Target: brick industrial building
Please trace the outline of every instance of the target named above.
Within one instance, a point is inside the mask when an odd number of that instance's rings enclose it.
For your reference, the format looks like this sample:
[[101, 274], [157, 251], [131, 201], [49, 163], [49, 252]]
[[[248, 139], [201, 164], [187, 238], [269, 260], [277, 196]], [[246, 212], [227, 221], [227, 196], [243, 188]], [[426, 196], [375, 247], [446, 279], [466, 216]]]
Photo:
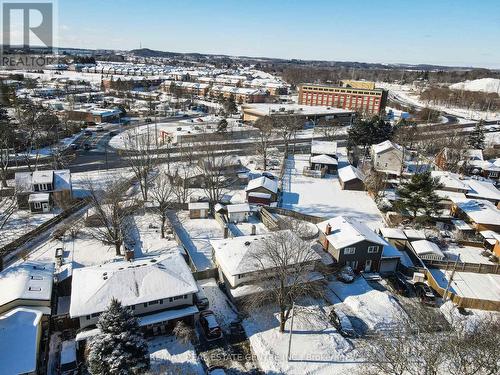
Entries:
[[370, 89], [347, 87], [328, 85], [306, 84], [299, 85], [299, 104], [303, 105], [320, 106], [329, 106], [357, 111], [368, 114], [378, 114], [385, 109], [387, 98], [387, 91], [380, 89]]

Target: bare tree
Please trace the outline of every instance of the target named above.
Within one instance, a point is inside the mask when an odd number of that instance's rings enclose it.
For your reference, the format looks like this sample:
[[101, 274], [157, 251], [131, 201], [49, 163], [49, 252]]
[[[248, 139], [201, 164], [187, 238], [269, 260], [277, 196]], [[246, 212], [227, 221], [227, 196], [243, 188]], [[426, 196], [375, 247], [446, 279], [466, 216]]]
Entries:
[[132, 170], [139, 186], [144, 201], [148, 201], [148, 193], [151, 180], [151, 173], [154, 167], [157, 163], [158, 149], [151, 143], [154, 142], [154, 136], [148, 129], [147, 133], [135, 135], [129, 134], [125, 141], [126, 155], [125, 159]]
[[2, 187], [7, 187], [7, 178], [11, 160], [10, 157], [10, 153], [13, 152], [13, 145], [15, 137], [15, 133], [11, 122], [6, 110], [2, 107], [0, 110], [0, 176]]
[[216, 145], [213, 145], [208, 142], [203, 142], [200, 146], [201, 150], [198, 156], [198, 165], [200, 169], [202, 178], [202, 187], [210, 202], [215, 203], [221, 201], [230, 183], [229, 178], [229, 165], [231, 161], [231, 157], [225, 152], [218, 151]]
[[275, 303], [279, 306], [280, 321], [279, 332], [284, 333], [285, 325], [290, 316], [294, 304], [299, 297], [307, 296], [318, 297], [322, 295], [322, 286], [311, 280], [311, 272], [314, 268], [317, 255], [311, 248], [310, 244], [302, 240], [290, 230], [276, 231], [263, 240], [262, 246], [250, 254], [249, 260], [259, 265], [259, 279], [258, 283], [262, 292], [248, 298], [246, 302], [248, 306], [258, 306], [264, 303]]
[[116, 255], [121, 255], [121, 248], [124, 242], [125, 236], [127, 229], [127, 218], [133, 211], [135, 207], [135, 202], [126, 199], [126, 193], [129, 187], [129, 184], [120, 180], [108, 182], [105, 186], [103, 190], [98, 189], [90, 179], [86, 184], [89, 194], [90, 202], [92, 207], [93, 219], [95, 223], [91, 229], [91, 233], [94, 238], [104, 243], [115, 247]]
[[196, 336], [193, 328], [188, 325], [184, 322], [182, 321], [178, 321], [175, 325], [173, 332], [176, 337], [181, 343], [186, 344], [193, 341], [194, 340]]
[[304, 121], [300, 116], [286, 115], [281, 115], [273, 117], [274, 127], [283, 142], [285, 155], [287, 155], [289, 150], [289, 145], [292, 138], [298, 130], [302, 129], [304, 125]]
[[160, 170], [155, 179], [154, 184], [151, 189], [150, 194], [152, 200], [154, 204], [154, 209], [160, 220], [161, 226], [161, 238], [165, 238], [165, 228], [167, 217], [167, 211], [171, 204], [171, 200], [173, 193], [173, 188], [171, 183], [170, 178], [166, 172], [162, 170]]
[[254, 125], [259, 131], [259, 136], [258, 141], [256, 145], [257, 152], [260, 157], [262, 161], [263, 166], [263, 170], [266, 171], [268, 162], [269, 154], [269, 150], [271, 143], [271, 136], [273, 135], [274, 131], [272, 118], [265, 116], [257, 120]]
[[16, 209], [16, 198], [14, 193], [13, 195], [8, 197], [4, 197], [0, 194], [0, 229], [2, 229], [6, 224], [15, 211]]
[[365, 180], [365, 187], [367, 191], [373, 194], [375, 202], [378, 203], [383, 196], [383, 192], [387, 185], [387, 176], [385, 173], [379, 172], [373, 169], [371, 169]]

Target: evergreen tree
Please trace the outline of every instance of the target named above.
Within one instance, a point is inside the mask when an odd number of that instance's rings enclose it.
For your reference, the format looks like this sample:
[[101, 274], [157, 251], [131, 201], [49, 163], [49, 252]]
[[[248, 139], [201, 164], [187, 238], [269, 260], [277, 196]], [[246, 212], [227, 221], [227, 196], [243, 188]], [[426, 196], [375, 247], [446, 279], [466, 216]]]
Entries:
[[414, 174], [409, 181], [403, 182], [397, 189], [397, 193], [398, 199], [395, 205], [396, 209], [401, 213], [408, 213], [415, 220], [420, 213], [425, 221], [439, 210], [438, 204], [441, 200], [435, 192], [443, 187], [438, 178], [433, 178], [430, 172], [428, 171], [420, 174]]
[[227, 129], [228, 123], [226, 119], [224, 118], [219, 121], [217, 129], [217, 132], [225, 132]]
[[382, 142], [386, 140], [392, 139], [393, 133], [393, 128], [390, 124], [379, 117], [376, 116], [369, 120], [358, 120], [348, 129], [348, 147], [360, 146], [365, 148], [368, 146]]
[[119, 375], [132, 374], [143, 374], [149, 367], [149, 361], [148, 348], [138, 325], [138, 321], [131, 313], [128, 309], [124, 308], [118, 300], [112, 299], [107, 311], [103, 312], [99, 318], [97, 325], [101, 332], [91, 342], [89, 347], [88, 366], [91, 374], [115, 374]]
[[474, 149], [481, 149], [481, 150], [485, 148], [485, 138], [483, 125], [483, 121], [482, 120], [477, 123], [476, 124], [474, 129], [469, 135], [468, 140], [467, 142], [470, 147]]
[[226, 112], [226, 113], [231, 114], [237, 113], [237, 106], [235, 100], [235, 98], [233, 94], [231, 94], [227, 101], [224, 102], [224, 108]]

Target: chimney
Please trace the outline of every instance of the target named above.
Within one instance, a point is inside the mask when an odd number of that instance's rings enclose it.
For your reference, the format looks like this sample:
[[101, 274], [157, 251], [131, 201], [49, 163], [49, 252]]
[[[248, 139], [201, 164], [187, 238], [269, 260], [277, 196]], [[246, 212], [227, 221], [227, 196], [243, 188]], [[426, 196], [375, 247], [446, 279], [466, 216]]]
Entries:
[[331, 233], [331, 228], [332, 230], [330, 223], [327, 223], [325, 233], [326, 235], [330, 235]]
[[255, 224], [252, 224], [251, 229], [251, 235], [256, 235], [256, 228]]
[[228, 238], [228, 227], [226, 224], [224, 227], [224, 233], [223, 237], [224, 239]]
[[130, 261], [134, 259], [135, 258], [134, 254], [134, 250], [132, 249], [126, 249], [125, 252], [125, 259], [126, 261]]

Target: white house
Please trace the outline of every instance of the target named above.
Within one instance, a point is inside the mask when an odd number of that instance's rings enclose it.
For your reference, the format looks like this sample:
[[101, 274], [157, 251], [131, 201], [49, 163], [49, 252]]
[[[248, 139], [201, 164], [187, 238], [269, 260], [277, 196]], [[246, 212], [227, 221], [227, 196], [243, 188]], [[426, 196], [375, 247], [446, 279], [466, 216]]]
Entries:
[[53, 263], [48, 263], [32, 261], [27, 261], [7, 268], [0, 273], [0, 314], [17, 307], [22, 306], [36, 307], [46, 314], [50, 314], [51, 299], [52, 295], [54, 267]]
[[100, 314], [107, 309], [113, 297], [117, 299], [139, 317], [139, 324], [146, 329], [155, 333], [159, 330], [164, 331], [172, 320], [182, 318], [191, 319], [198, 311], [194, 305], [193, 296], [199, 289], [188, 267], [179, 251], [174, 250], [158, 257], [146, 257], [128, 261], [113, 262], [91, 267], [80, 268], [73, 271], [70, 311], [70, 317], [79, 319], [81, 328], [95, 325]]
[[388, 140], [375, 145], [372, 145], [371, 150], [371, 155], [374, 169], [377, 171], [395, 175], [400, 175], [401, 173], [403, 161], [403, 148], [400, 146]]
[[419, 240], [410, 242], [411, 247], [414, 251], [416, 255], [422, 259], [431, 260], [441, 260], [445, 259], [445, 255], [443, 253], [440, 249], [438, 245], [428, 240]]
[[[264, 245], [266, 240], [273, 234], [268, 233], [267, 234], [248, 236], [242, 236], [231, 238], [215, 240], [210, 241], [213, 248], [214, 259], [219, 269], [219, 273], [222, 280], [226, 280], [231, 288], [235, 288], [244, 284], [251, 283], [261, 279], [262, 275], [262, 267], [272, 267], [272, 264], [266, 259], [261, 259], [259, 263], [255, 257], [261, 250]], [[314, 269], [314, 262], [319, 261], [321, 258], [312, 248], [308, 257], [311, 261], [310, 267], [311, 273]], [[287, 235], [298, 240], [297, 236], [291, 231], [287, 230]], [[290, 267], [293, 267], [293, 262], [290, 260]]]
[[191, 219], [200, 218], [207, 218], [209, 213], [209, 203], [207, 202], [192, 202], [188, 204], [189, 214], [189, 215]]

